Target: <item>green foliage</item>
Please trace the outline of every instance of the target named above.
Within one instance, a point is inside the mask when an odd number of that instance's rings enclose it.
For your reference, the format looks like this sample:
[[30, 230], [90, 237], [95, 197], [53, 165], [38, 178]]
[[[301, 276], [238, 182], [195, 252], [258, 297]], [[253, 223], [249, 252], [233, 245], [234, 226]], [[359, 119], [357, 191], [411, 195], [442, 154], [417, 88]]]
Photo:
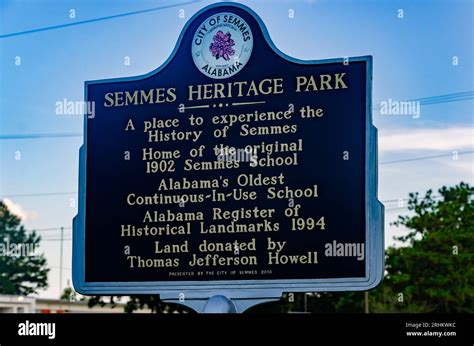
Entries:
[[64, 288], [62, 293], [59, 299], [73, 302], [81, 301], [85, 301], [86, 299], [85, 297], [79, 294], [71, 287], [66, 287], [67, 288]]
[[93, 296], [88, 299], [87, 304], [88, 302], [88, 307], [91, 308], [97, 305], [101, 307], [103, 307], [109, 304], [111, 308], [115, 308], [117, 306], [115, 300], [120, 300], [120, 297], [116, 297], [112, 296], [108, 297], [108, 302], [106, 301], [107, 297], [99, 296]]
[[73, 301], [77, 301], [77, 293], [70, 287], [65, 287], [60, 297], [61, 300]]
[[[124, 312], [128, 313], [132, 313], [135, 311], [145, 309], [150, 309], [152, 313], [192, 313], [192, 310], [182, 305], [165, 303], [160, 299], [159, 295], [133, 295], [135, 296], [130, 296], [124, 308]], [[98, 305], [102, 307], [108, 305], [112, 308], [116, 308], [116, 300], [120, 301], [122, 297], [118, 297], [112, 296], [108, 297], [100, 296], [93, 296], [88, 299], [88, 306], [91, 308]]]
[[135, 311], [139, 309], [148, 308], [154, 313], [188, 313], [194, 311], [182, 305], [174, 304], [170, 304], [162, 302], [159, 296], [153, 295], [139, 295], [135, 296], [130, 296], [130, 300], [128, 301], [124, 311], [130, 313]]
[[[13, 251], [8, 255], [0, 254], [0, 294], [25, 295], [36, 293], [38, 289], [47, 287], [47, 277], [49, 270], [46, 265], [46, 260], [43, 254], [35, 256], [12, 255]], [[0, 201], [0, 243], [3, 249], [14, 249], [12, 245], [19, 249], [18, 244], [27, 248], [24, 244], [27, 244], [28, 248], [33, 249], [39, 245], [40, 237], [35, 231], [27, 232], [21, 224], [21, 220], [16, 216], [10, 212], [4, 202]]]
[[409, 246], [387, 248], [386, 283], [394, 292], [401, 292], [408, 304], [422, 305], [424, 312], [474, 312], [474, 206], [471, 202], [471, 196], [474, 191], [468, 184], [461, 183], [457, 186], [448, 188], [444, 187], [439, 190], [441, 199], [434, 198], [430, 189], [422, 199], [416, 194], [410, 194], [408, 209], [414, 212], [413, 216], [400, 216], [395, 225], [404, 226], [409, 230], [407, 234], [396, 239]]

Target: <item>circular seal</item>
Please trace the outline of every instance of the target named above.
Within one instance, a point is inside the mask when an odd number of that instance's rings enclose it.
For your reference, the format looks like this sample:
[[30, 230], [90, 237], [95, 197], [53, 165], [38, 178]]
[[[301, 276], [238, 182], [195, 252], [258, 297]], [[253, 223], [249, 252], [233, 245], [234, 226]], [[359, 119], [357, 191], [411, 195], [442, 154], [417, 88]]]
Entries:
[[253, 46], [253, 36], [250, 27], [244, 19], [233, 13], [223, 12], [211, 16], [201, 23], [194, 35], [191, 50], [194, 62], [197, 67], [202, 73], [211, 78], [218, 79], [228, 78], [238, 73], [247, 63], [251, 55]]

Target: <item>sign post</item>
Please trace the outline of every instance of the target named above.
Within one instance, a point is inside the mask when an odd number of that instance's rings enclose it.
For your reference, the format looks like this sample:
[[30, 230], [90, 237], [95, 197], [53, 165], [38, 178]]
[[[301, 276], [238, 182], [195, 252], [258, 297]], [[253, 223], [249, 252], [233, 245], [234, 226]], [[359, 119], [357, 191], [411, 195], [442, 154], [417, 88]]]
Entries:
[[284, 292], [369, 290], [379, 284], [383, 276], [383, 206], [377, 199], [377, 134], [371, 118], [372, 60], [370, 56], [310, 61], [294, 59], [280, 52], [272, 42], [262, 20], [248, 7], [231, 2], [207, 6], [191, 18], [183, 30], [169, 59], [154, 71], [142, 76], [85, 82], [85, 100], [94, 103], [94, 113], [86, 114], [84, 126], [84, 143], [80, 150], [79, 187], [79, 211], [74, 220], [73, 249], [73, 280], [76, 291], [83, 294], [159, 294], [162, 300], [177, 302], [203, 312], [241, 312], [258, 303], [279, 299]]

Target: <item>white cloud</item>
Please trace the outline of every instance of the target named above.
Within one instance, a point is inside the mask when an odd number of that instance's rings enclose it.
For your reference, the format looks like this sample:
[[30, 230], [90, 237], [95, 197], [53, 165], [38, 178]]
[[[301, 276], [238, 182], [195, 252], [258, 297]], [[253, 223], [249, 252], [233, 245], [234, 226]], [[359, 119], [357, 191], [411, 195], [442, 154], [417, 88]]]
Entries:
[[378, 142], [380, 151], [427, 150], [441, 151], [456, 150], [468, 150], [473, 148], [474, 128], [447, 128], [445, 129], [430, 129], [412, 130], [404, 129], [395, 133], [384, 134], [379, 136]]
[[474, 179], [474, 161], [472, 157], [472, 155], [466, 155], [464, 156], [459, 156], [456, 161], [452, 158], [444, 161], [448, 169], [453, 170], [457, 170], [460, 172], [464, 172], [467, 176], [471, 178], [471, 181]]
[[26, 211], [20, 204], [16, 203], [15, 203], [11, 200], [5, 197], [3, 201], [12, 214], [13, 214], [19, 217], [23, 222], [29, 220], [33, 220], [37, 218], [39, 214], [35, 211]]

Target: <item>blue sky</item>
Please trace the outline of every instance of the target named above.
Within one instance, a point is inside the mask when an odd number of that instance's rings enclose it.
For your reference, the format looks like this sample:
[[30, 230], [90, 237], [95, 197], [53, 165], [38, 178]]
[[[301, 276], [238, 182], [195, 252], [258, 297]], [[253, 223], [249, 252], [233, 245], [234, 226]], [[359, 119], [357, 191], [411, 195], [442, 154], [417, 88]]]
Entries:
[[[71, 220], [77, 211], [76, 194], [25, 196], [18, 195], [77, 191], [78, 153], [82, 140], [80, 136], [59, 138], [5, 139], [11, 135], [82, 133], [82, 115], [55, 115], [55, 103], [64, 99], [82, 102], [85, 80], [132, 76], [147, 73], [162, 64], [171, 53], [182, 28], [192, 15], [213, 1], [155, 1], [149, 0], [61, 1], [44, 0], [34, 1], [0, 0], [0, 193], [23, 218], [26, 227], [39, 229], [65, 227], [66, 239], [70, 239]], [[242, 1], [261, 16], [276, 46], [286, 54], [301, 59], [321, 59], [347, 56], [374, 55], [373, 103], [377, 105], [389, 99], [401, 101], [464, 92], [473, 91], [474, 57], [473, 2], [468, 0], [398, 1], [361, 0], [357, 1]], [[412, 115], [384, 115], [374, 112], [374, 122], [379, 130], [379, 162], [473, 151], [473, 97], [464, 100], [421, 106], [421, 116], [415, 120]], [[406, 198], [408, 193], [457, 183], [463, 181], [473, 183], [473, 154], [463, 154], [456, 159], [451, 156], [379, 166], [379, 199], [383, 201]], [[58, 230], [41, 231], [45, 239], [42, 246], [52, 268], [49, 287], [41, 296], [57, 297], [59, 289], [59, 253]], [[400, 231], [389, 225], [403, 209], [387, 210], [386, 219], [386, 245], [393, 244], [392, 237]], [[146, 12], [34, 32], [38, 29], [80, 22], [159, 7], [166, 7]], [[70, 276], [71, 242], [66, 240], [64, 250], [64, 287]], [[388, 202], [387, 209], [397, 208], [397, 203]], [[130, 65], [124, 65], [125, 57], [130, 57]], [[179, 18], [180, 10], [184, 10], [185, 18]], [[289, 18], [289, 10], [294, 10], [294, 18]], [[71, 9], [75, 10], [75, 18], [70, 18]], [[17, 57], [21, 57], [21, 65], [15, 64]]]

